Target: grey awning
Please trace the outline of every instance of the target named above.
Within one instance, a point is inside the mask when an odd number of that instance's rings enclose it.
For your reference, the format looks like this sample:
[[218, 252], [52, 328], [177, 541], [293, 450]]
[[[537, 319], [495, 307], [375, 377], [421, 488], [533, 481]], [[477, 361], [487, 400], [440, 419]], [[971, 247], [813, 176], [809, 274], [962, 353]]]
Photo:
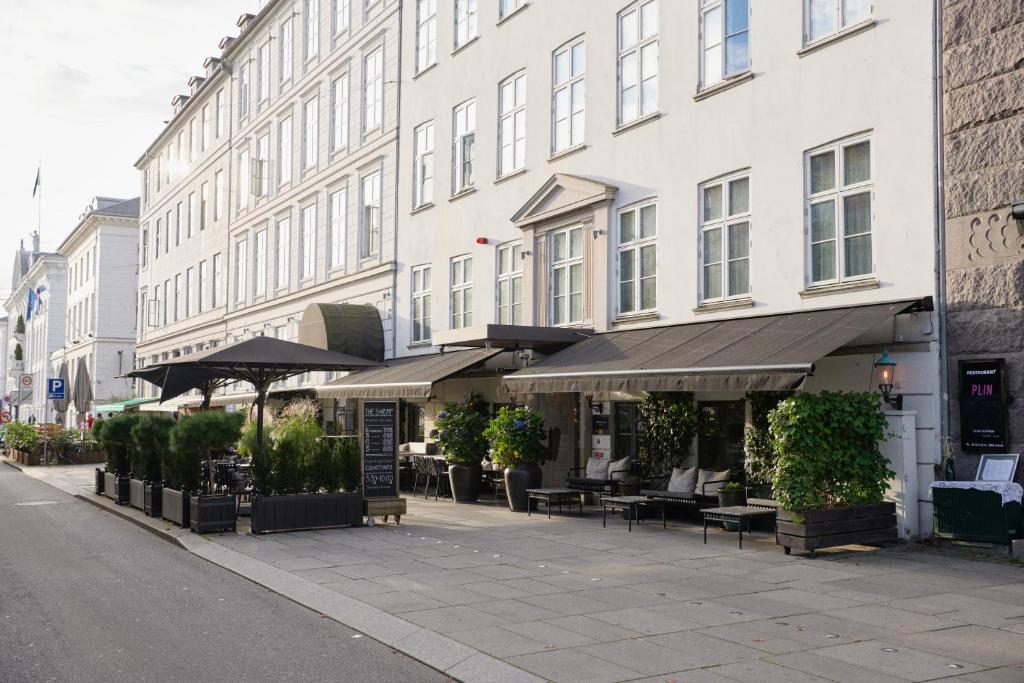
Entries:
[[890, 303], [656, 327], [598, 334], [553, 355], [531, 367], [505, 376], [504, 383], [511, 393], [537, 393], [623, 391], [768, 391], [798, 388], [816, 361], [908, 308], [915, 300]]
[[432, 395], [433, 385], [471, 368], [501, 353], [503, 349], [472, 349], [403, 358], [385, 361], [385, 367], [369, 369], [357, 372], [316, 388], [317, 394], [323, 398], [427, 398]]

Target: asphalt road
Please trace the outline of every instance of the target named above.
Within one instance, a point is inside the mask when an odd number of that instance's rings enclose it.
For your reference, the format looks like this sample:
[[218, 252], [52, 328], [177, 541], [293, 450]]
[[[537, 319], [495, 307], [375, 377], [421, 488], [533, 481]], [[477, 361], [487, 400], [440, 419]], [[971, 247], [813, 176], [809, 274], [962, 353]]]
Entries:
[[125, 521], [0, 464], [0, 681], [209, 681], [446, 681], [447, 677], [368, 637], [353, 638], [352, 630], [190, 554]]

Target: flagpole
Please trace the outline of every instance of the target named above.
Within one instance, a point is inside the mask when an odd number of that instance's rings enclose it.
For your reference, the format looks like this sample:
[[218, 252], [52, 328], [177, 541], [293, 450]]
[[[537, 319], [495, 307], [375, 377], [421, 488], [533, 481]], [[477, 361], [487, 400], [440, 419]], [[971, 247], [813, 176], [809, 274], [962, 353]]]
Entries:
[[39, 235], [40, 249], [42, 249], [41, 234], [41, 217], [42, 195], [41, 170], [41, 162], [40, 160], [37, 172], [37, 187], [38, 191], [37, 212], [37, 234]]

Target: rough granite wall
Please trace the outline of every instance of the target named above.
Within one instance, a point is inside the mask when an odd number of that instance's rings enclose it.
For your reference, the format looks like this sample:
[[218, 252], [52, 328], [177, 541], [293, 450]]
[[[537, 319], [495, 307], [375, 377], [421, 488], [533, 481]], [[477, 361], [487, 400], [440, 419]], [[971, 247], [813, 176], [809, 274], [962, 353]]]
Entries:
[[[1019, 398], [1009, 408], [1011, 452], [1024, 452], [1024, 233], [1009, 216], [1011, 203], [1024, 201], [1024, 0], [944, 0], [942, 28], [946, 243], [946, 287], [948, 310], [950, 428], [957, 459], [957, 478], [973, 478], [978, 457], [959, 452], [960, 443], [957, 363], [960, 359], [1005, 357], [1008, 393]], [[1024, 466], [1017, 471], [1017, 481], [1024, 481]]]

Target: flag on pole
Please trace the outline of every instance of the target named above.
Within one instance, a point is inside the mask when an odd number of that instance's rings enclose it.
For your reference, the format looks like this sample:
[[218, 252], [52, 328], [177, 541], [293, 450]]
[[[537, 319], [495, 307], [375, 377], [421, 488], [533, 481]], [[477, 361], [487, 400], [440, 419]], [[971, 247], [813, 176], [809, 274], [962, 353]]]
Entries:
[[36, 175], [32, 194], [33, 198], [36, 196], [37, 192], [41, 186], [41, 165], [37, 169], [37, 175]]

